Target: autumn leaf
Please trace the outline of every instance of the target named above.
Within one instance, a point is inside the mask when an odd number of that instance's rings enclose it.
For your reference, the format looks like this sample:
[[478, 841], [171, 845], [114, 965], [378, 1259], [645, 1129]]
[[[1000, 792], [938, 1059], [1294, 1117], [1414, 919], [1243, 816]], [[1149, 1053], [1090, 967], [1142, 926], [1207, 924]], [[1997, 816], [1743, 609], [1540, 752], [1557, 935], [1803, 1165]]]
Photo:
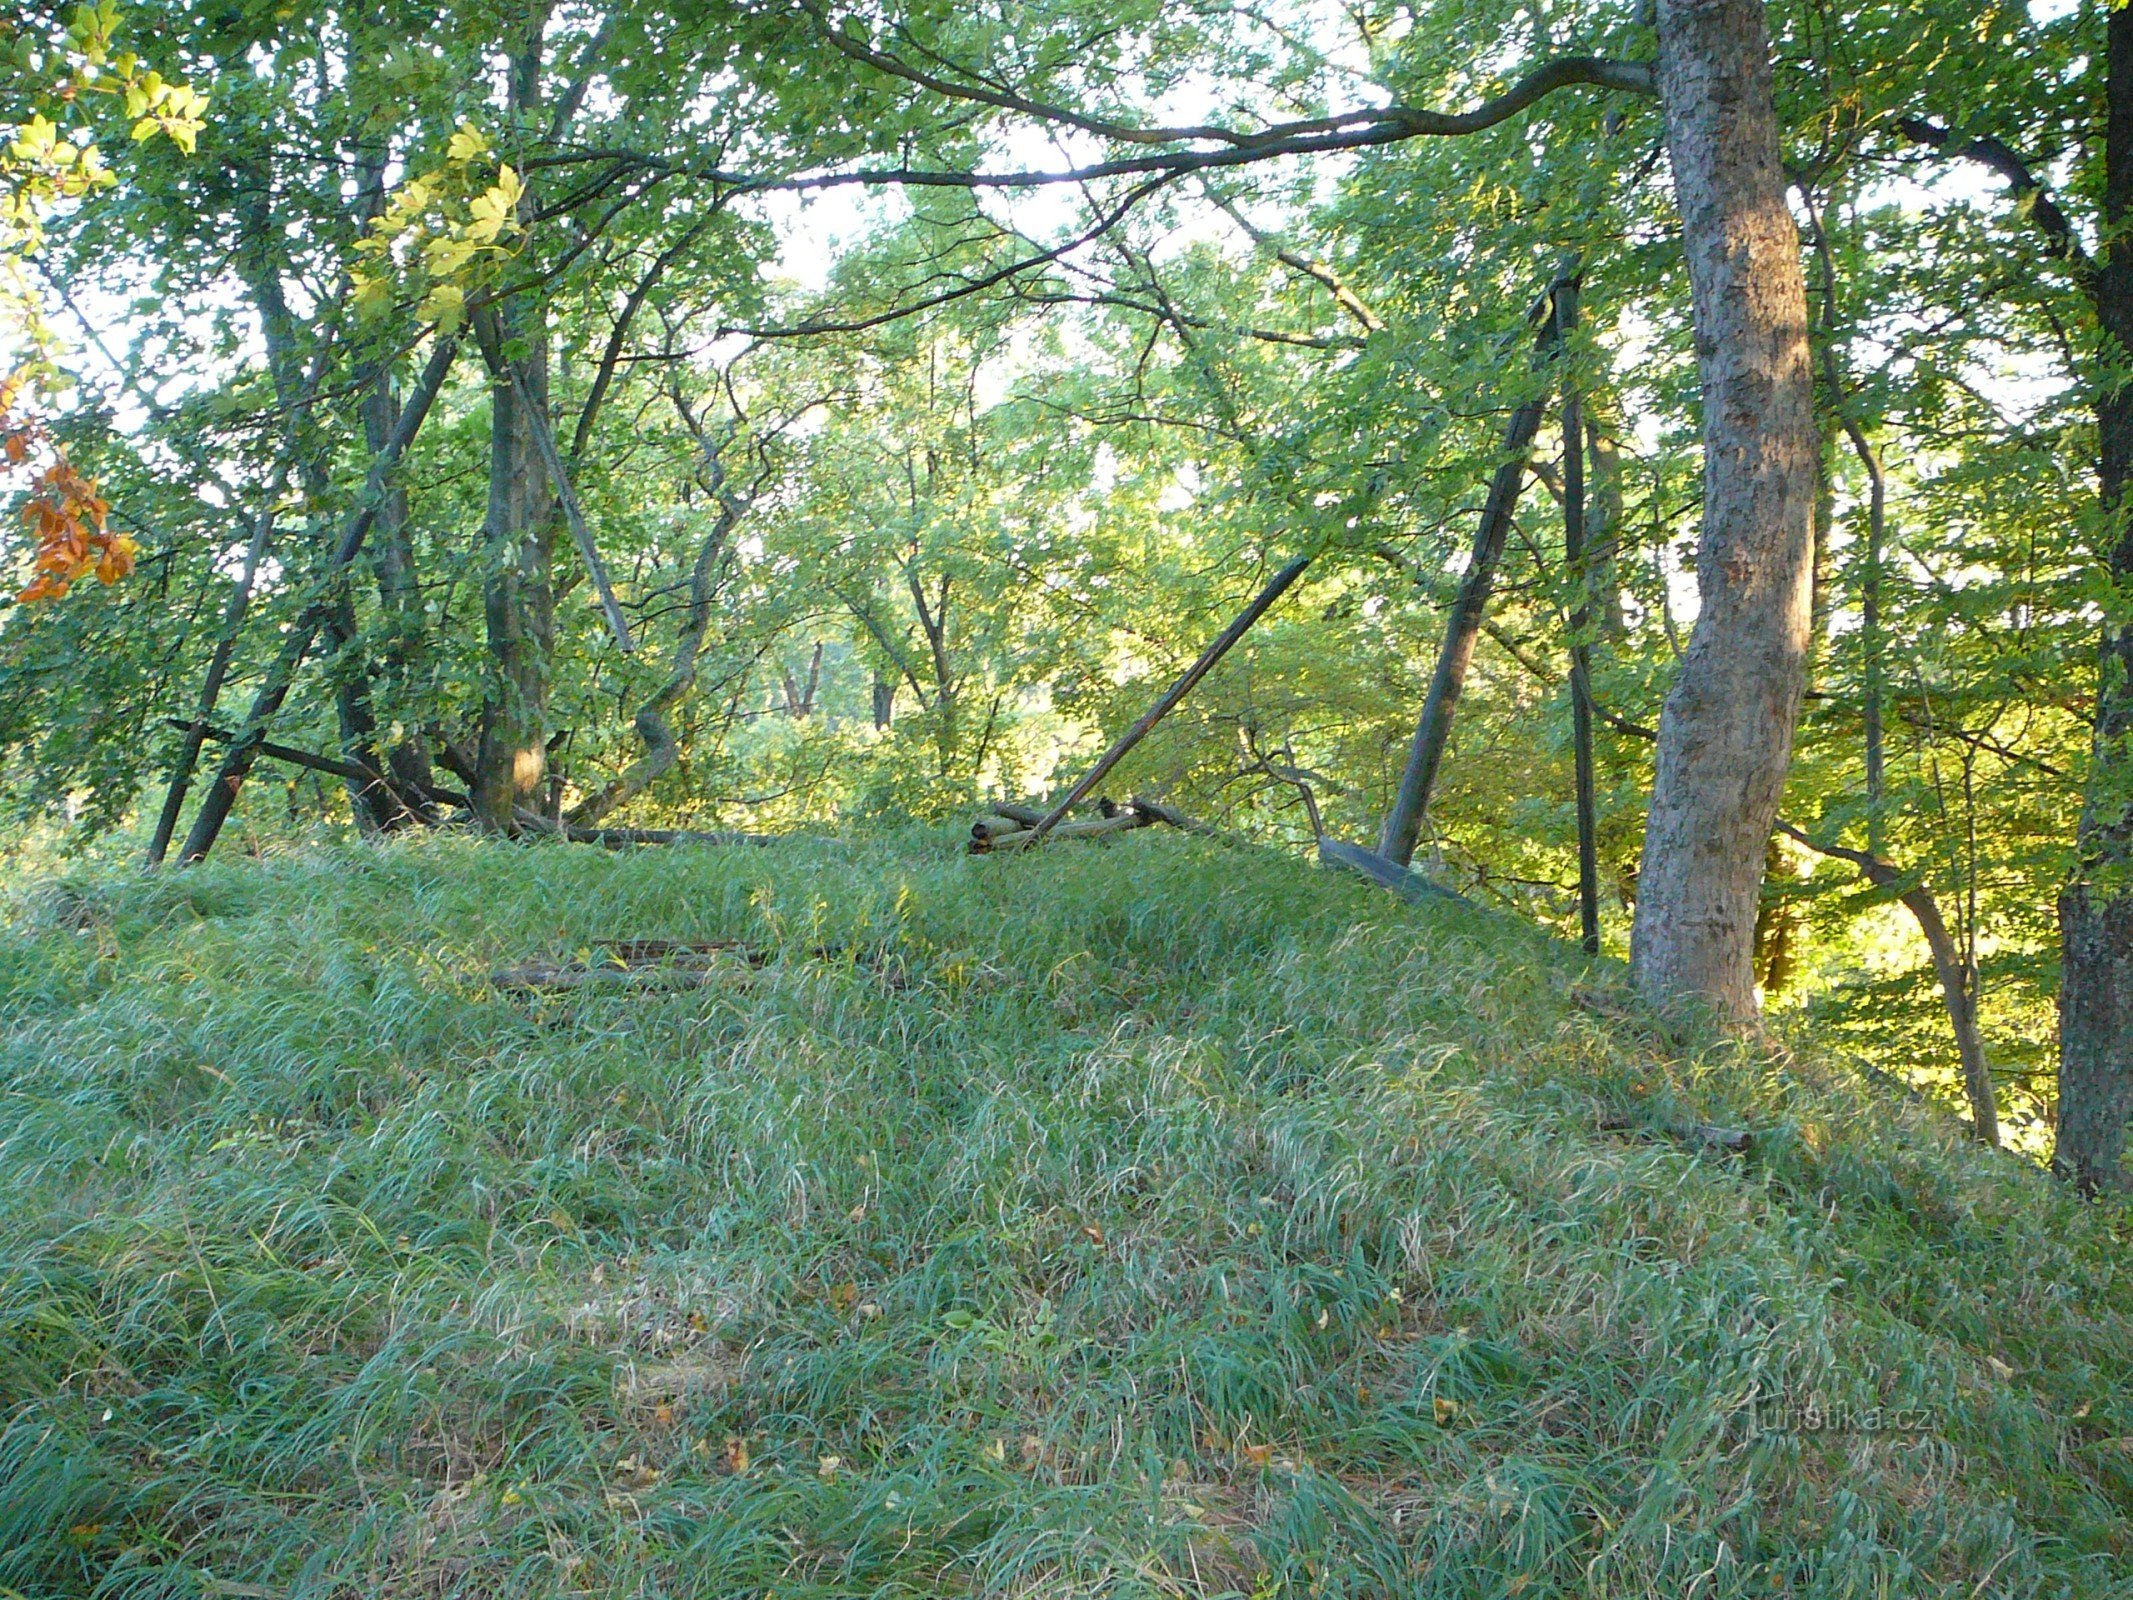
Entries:
[[447, 147], [447, 158], [456, 162], [471, 161], [489, 149], [486, 138], [477, 126], [470, 121], [463, 120], [449, 140]]

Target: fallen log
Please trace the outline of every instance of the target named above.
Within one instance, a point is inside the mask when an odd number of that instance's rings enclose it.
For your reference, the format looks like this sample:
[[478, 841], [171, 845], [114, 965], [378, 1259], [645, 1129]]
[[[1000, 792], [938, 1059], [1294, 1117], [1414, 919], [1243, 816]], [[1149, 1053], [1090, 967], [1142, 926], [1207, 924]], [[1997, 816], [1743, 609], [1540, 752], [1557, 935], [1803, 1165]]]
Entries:
[[1045, 813], [1043, 808], [1015, 803], [997, 802], [991, 806], [992, 813], [1026, 827], [1032, 827], [1041, 822]]
[[1055, 839], [1067, 840], [1093, 838], [1151, 826], [1158, 819], [1130, 810], [1115, 816], [1061, 824], [1046, 832], [1028, 828], [972, 839], [968, 850], [974, 854], [1021, 850]]
[[1615, 1115], [1604, 1118], [1599, 1125], [1600, 1131], [1613, 1133], [1658, 1134], [1690, 1146], [1716, 1148], [1743, 1155], [1753, 1148], [1753, 1134], [1749, 1131], [1702, 1124], [1639, 1120], [1626, 1115]]
[[592, 961], [535, 961], [490, 973], [488, 982], [504, 992], [553, 992], [605, 986], [648, 989], [687, 989], [705, 986], [730, 971], [735, 961], [751, 969], [768, 965], [770, 955], [739, 940], [694, 942], [646, 939], [617, 941], [604, 946], [608, 959]]
[[1448, 900], [1463, 904], [1473, 904], [1467, 896], [1432, 882], [1421, 875], [1360, 846], [1322, 837], [1319, 842], [1319, 856], [1322, 864], [1356, 873], [1388, 889], [1411, 903], [1421, 903], [1434, 899]]
[[743, 832], [646, 829], [607, 827], [590, 828], [567, 826], [560, 831], [571, 842], [595, 844], [610, 848], [681, 844], [727, 846], [741, 845], [766, 846], [779, 842], [779, 836]]
[[1193, 819], [1165, 804], [1146, 797], [1134, 796], [1128, 802], [1129, 809], [1134, 813], [1189, 833], [1211, 838], [1222, 838], [1222, 833], [1212, 825]]

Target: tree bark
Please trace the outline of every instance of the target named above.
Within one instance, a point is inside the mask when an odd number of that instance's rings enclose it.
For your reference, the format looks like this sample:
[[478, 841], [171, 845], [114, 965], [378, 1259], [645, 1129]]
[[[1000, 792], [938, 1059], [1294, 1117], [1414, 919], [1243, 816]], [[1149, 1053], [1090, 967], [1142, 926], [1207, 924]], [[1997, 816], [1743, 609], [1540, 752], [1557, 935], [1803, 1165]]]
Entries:
[[1704, 416], [1705, 498], [1698, 566], [1701, 609], [1662, 718], [1632, 941], [1634, 978], [1652, 1002], [1700, 1001], [1727, 1020], [1754, 1015], [1753, 935], [1764, 857], [1791, 754], [1809, 642], [1817, 437], [1800, 243], [1785, 198], [1762, 0], [1658, 0], [1659, 81], [1691, 283]]
[[[1528, 468], [1529, 455], [1549, 398], [1544, 390], [1516, 409], [1507, 427], [1502, 460], [1491, 483], [1461, 587], [1446, 622], [1446, 630], [1397, 793], [1381, 830], [1378, 854], [1402, 868], [1410, 865], [1490, 598], [1496, 572]], [[1547, 366], [1561, 336], [1553, 291], [1537, 344], [1537, 364]]]
[[2114, 593], [2103, 631], [2091, 771], [2078, 833], [2076, 870], [2059, 903], [2062, 949], [2059, 1106], [2055, 1166], [2087, 1191], [2133, 1191], [2125, 1160], [2128, 1124], [2133, 1121], [2133, 623], [2126, 611], [2133, 594], [2133, 519], [2129, 519], [2128, 486], [2133, 479], [2133, 388], [2122, 373], [2133, 346], [2133, 243], [2126, 231], [2133, 200], [2133, 10], [2112, 9], [2108, 17], [2106, 171], [2102, 258], [2092, 285], [2104, 342], [2096, 407], [2100, 439], [2100, 486], [2109, 546], [2106, 562]]
[[[510, 299], [501, 312], [478, 313], [476, 330], [490, 367], [491, 427], [488, 507], [483, 531], [485, 631], [490, 656], [481, 715], [474, 799], [478, 822], [495, 833], [512, 832], [519, 808], [539, 809], [546, 768], [547, 713], [554, 638], [553, 558], [555, 503], [536, 435], [550, 401], [547, 309], [539, 289]], [[538, 110], [541, 60], [537, 25], [509, 60], [509, 110], [514, 121], [525, 122]], [[521, 201], [521, 220], [531, 227], [535, 205], [530, 188]]]
[[[496, 317], [496, 331], [506, 353], [505, 363], [492, 373], [488, 512], [484, 524], [484, 617], [489, 659], [481, 717], [474, 799], [479, 821], [494, 832], [511, 832], [517, 808], [538, 805], [546, 768], [548, 694], [554, 634], [553, 554], [554, 507], [545, 465], [540, 459], [528, 411], [547, 405], [547, 328], [539, 306], [514, 305], [509, 315]], [[514, 382], [509, 353], [521, 345], [524, 352], [517, 362], [523, 381]]]

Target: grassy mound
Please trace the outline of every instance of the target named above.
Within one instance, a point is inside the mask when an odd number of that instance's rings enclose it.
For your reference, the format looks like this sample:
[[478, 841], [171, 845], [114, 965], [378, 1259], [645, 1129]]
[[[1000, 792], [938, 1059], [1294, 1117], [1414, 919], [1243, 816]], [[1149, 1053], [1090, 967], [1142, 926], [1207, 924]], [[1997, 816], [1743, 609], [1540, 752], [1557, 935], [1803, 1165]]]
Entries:
[[[2122, 1215], [2094, 1211], [1827, 1063], [1666, 1041], [1620, 996], [1619, 976], [1484, 912], [1420, 907], [1274, 857], [1149, 833], [1027, 860], [955, 857], [941, 839], [624, 855], [444, 842], [226, 864], [151, 880], [90, 876], [20, 892], [0, 956], [0, 1583], [30, 1595], [1964, 1595], [2133, 1594], [2133, 1306]], [[716, 958], [694, 986], [506, 992], [493, 971], [626, 938], [746, 939], [767, 961]], [[1747, 1158], [1689, 1148], [1662, 1130], [1696, 1120], [1756, 1129]]]

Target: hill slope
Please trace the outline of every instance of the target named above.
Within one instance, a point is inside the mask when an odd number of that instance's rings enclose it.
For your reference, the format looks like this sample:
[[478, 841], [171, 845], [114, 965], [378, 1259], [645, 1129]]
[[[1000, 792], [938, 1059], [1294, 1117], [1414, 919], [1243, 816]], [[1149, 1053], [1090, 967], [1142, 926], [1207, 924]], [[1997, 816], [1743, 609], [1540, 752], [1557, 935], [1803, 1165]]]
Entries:
[[[0, 1584], [34, 1595], [1786, 1595], [2133, 1594], [2133, 1304], [2117, 1222], [1825, 1065], [1663, 1041], [1619, 995], [1619, 978], [1499, 917], [1393, 899], [1271, 856], [1146, 834], [1026, 860], [953, 857], [941, 839], [619, 855], [443, 842], [221, 865], [153, 880], [86, 877], [20, 894], [0, 969]], [[710, 955], [666, 989], [618, 982], [506, 993], [493, 970], [644, 938], [748, 941], [761, 963]], [[1752, 1125], [1745, 1160], [1602, 1123]]]

